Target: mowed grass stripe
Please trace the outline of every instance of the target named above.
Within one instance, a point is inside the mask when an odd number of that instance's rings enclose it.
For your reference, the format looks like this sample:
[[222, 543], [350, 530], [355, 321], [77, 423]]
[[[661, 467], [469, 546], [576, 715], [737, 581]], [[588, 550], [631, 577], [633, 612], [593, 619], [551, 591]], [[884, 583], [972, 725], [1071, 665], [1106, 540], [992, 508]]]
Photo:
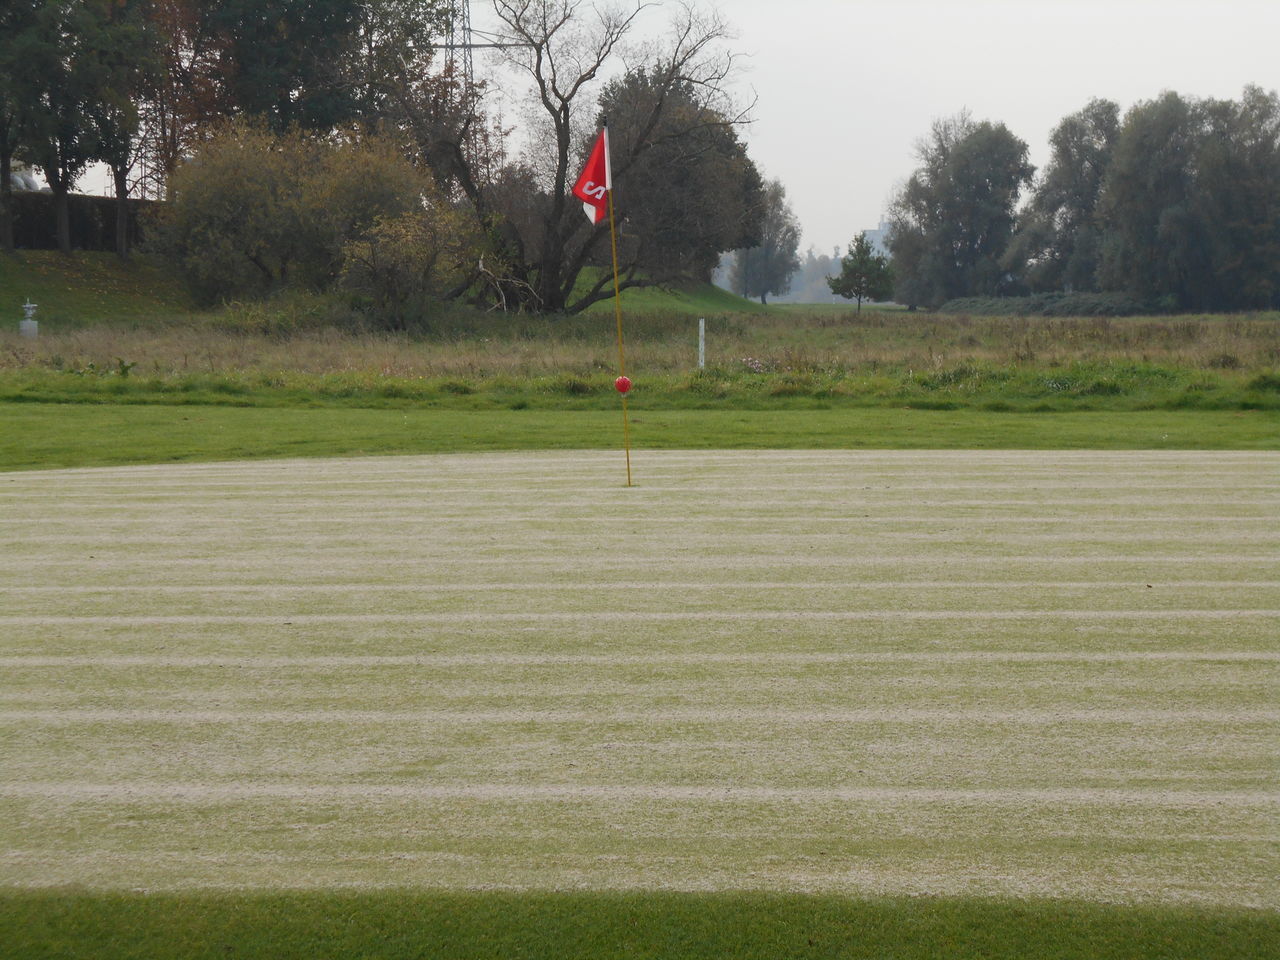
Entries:
[[[123, 593], [182, 596], [187, 594], [234, 595], [254, 597], [268, 591], [280, 594], [388, 594], [435, 594], [581, 592], [585, 584], [559, 581], [532, 582], [424, 583], [382, 583], [374, 581], [291, 584], [237, 584], [215, 583], [163, 584], [71, 585], [26, 585], [6, 587], [4, 593], [12, 597], [35, 597], [80, 595], [98, 595], [105, 598]], [[650, 592], [658, 591], [717, 592], [732, 590], [817, 592], [821, 591], [888, 590], [1022, 589], [1091, 590], [1114, 586], [1101, 581], [1035, 580], [829, 580], [761, 581], [725, 580], [690, 584], [682, 581], [596, 580], [588, 584], [595, 590]], [[1260, 589], [1280, 589], [1280, 580], [1161, 580], [1161, 588]]]
[[600, 454], [469, 456], [37, 473], [0, 487], [2, 527], [0, 661], [6, 671], [0, 761], [17, 793], [0, 794], [0, 862], [15, 885], [81, 882], [98, 889], [320, 886], [785, 889], [862, 893], [953, 892], [1276, 906], [1275, 788], [1277, 585], [1266, 565], [1280, 557], [1280, 456], [1273, 454], [641, 454], [635, 489], [622, 488], [620, 456]]
[[254, 615], [76, 615], [0, 616], [0, 627], [95, 625], [160, 625], [190, 623], [219, 625], [274, 626], [300, 624], [425, 624], [444, 623], [511, 624], [586, 619], [594, 623], [665, 623], [690, 620], [731, 622], [746, 621], [809, 620], [853, 621], [895, 619], [950, 621], [973, 619], [986, 621], [1048, 618], [1066, 620], [1094, 620], [1114, 617], [1135, 620], [1239, 620], [1258, 618], [1280, 622], [1280, 609], [1205, 609], [1033, 610], [982, 610], [970, 611], [901, 609], [830, 611], [799, 609], [779, 611], [620, 611], [505, 613], [473, 612], [393, 614], [382, 613], [326, 614], [289, 613]]
[[910, 801], [950, 804], [989, 804], [1015, 807], [1031, 802], [1089, 806], [1138, 805], [1181, 808], [1222, 807], [1252, 808], [1261, 811], [1280, 807], [1280, 795], [1274, 792], [1105, 788], [1041, 788], [965, 789], [864, 787], [854, 788], [783, 788], [752, 786], [549, 784], [439, 784], [417, 785], [290, 784], [272, 783], [238, 784], [161, 784], [149, 782], [106, 783], [13, 781], [0, 784], [0, 796], [115, 801], [134, 799], [206, 802], [211, 800], [244, 798], [337, 799], [401, 799], [546, 800], [580, 803], [594, 799], [612, 800], [706, 801], [723, 803], [868, 801], [900, 803]]
[[[920, 483], [919, 467], [965, 467], [964, 473], [944, 478], [944, 483], [989, 476], [1012, 479], [1007, 471], [1015, 467], [1020, 474], [1061, 479], [1061, 474], [1074, 468], [1111, 467], [1122, 470], [1139, 458], [1145, 472], [1186, 473], [1194, 479], [1204, 479], [1197, 467], [1207, 463], [1254, 469], [1275, 452], [1239, 450], [1194, 451], [1178, 450], [1005, 450], [939, 449], [795, 450], [723, 449], [719, 450], [641, 450], [636, 466], [646, 466], [648, 476], [686, 481], [709, 475], [730, 475], [741, 485], [767, 481], [768, 474], [801, 466], [814, 472], [847, 470], [850, 452], [857, 456], [861, 472], [891, 474], [905, 472]], [[59, 474], [80, 478], [102, 470], [106, 480], [122, 475], [150, 474], [171, 480], [198, 477], [220, 481], [241, 477], [253, 482], [270, 482], [301, 466], [306, 469], [304, 480], [362, 483], [377, 483], [422, 476], [421, 463], [432, 460], [432, 478], [473, 474], [479, 462], [496, 471], [490, 487], [506, 489], [517, 480], [554, 485], [561, 474], [573, 471], [611, 475], [622, 462], [622, 451], [543, 450], [528, 452], [491, 452], [344, 458], [214, 462], [197, 464], [157, 464], [121, 467], [65, 468]], [[372, 472], [352, 471], [351, 466], [377, 461], [381, 465]], [[766, 465], [765, 472], [743, 472], [744, 464]], [[548, 471], [545, 465], [554, 461], [560, 473]]]
[[[62, 723], [108, 720], [194, 722], [500, 723], [505, 721], [565, 724], [724, 722], [848, 723], [944, 721], [995, 722], [1178, 722], [1181, 716], [1194, 720], [1275, 719], [1278, 673], [1274, 660], [1201, 659], [1193, 672], [1184, 660], [1003, 660], [1001, 685], [991, 683], [994, 660], [732, 660], [670, 662], [658, 654], [643, 660], [531, 662], [470, 661], [298, 667], [231, 660], [220, 666], [121, 666], [109, 677], [101, 674], [111, 666], [10, 667], [0, 701], [5, 719], [20, 725], [25, 719]], [[352, 689], [377, 689], [377, 705], [351, 710]], [[1010, 709], [1006, 686], [1019, 689], [1018, 707]], [[911, 702], [903, 703], [903, 689], [911, 689]]]
[[[553, 491], [525, 515], [591, 520], [595, 510], [606, 508], [660, 522], [663, 517], [648, 515], [655, 503], [675, 495], [688, 504], [687, 520], [731, 520], [762, 516], [787, 516], [789, 511], [803, 509], [822, 516], [864, 518], [866, 510], [892, 510], [906, 519], [929, 520], [928, 510], [945, 504], [958, 513], [995, 516], [1038, 508], [1063, 516], [1098, 514], [1118, 505], [1155, 516], [1194, 511], [1210, 516], [1220, 513], [1229, 517], [1246, 510], [1260, 512], [1279, 503], [1274, 484], [1241, 484], [1230, 491], [1208, 486], [1201, 492], [1174, 484], [1129, 492], [1100, 489], [1085, 497], [1080, 483], [1059, 487], [1045, 486], [1034, 497], [1016, 496], [1017, 488], [1004, 492], [998, 485], [958, 491], [970, 495], [958, 498], [938, 488], [906, 486], [870, 490], [838, 484], [823, 494], [807, 488], [802, 497], [793, 496], [793, 488], [736, 490], [731, 500], [716, 496], [711, 488], [654, 490], [635, 487], [622, 498], [598, 490], [563, 500]], [[91, 490], [77, 492], [60, 479], [57, 492], [42, 488], [4, 491], [22, 497], [0, 522], [0, 529], [31, 523], [41, 506], [56, 501], [67, 514], [48, 519], [71, 523], [82, 513], [97, 513], [101, 503], [114, 503], [118, 515], [150, 514], [158, 519], [191, 519], [192, 507], [203, 511], [223, 500], [250, 499], [255, 513], [288, 520], [305, 518], [299, 498], [312, 505], [343, 505], [359, 499], [371, 517], [390, 518], [430, 497], [440, 519], [483, 519], [496, 511], [512, 511], [512, 504], [530, 505], [530, 489], [465, 498], [405, 481], [412, 490], [376, 495], [358, 488], [342, 491], [284, 486], [269, 492], [246, 488], [200, 497], [189, 488], [147, 487], [147, 497], [129, 496], [127, 491], [97, 497]]]
[[[428, 535], [442, 548], [473, 543], [478, 533], [499, 536], [514, 522], [545, 530], [545, 546], [554, 547], [588, 535], [620, 544], [635, 538], [635, 529], [600, 530], [598, 517], [561, 517], [540, 513], [522, 517], [439, 518], [401, 523], [390, 517], [330, 518], [256, 516], [252, 522], [185, 521], [181, 535], [156, 531], [152, 536], [132, 532], [141, 523], [164, 521], [146, 513], [134, 518], [114, 517], [92, 533], [57, 533], [32, 524], [32, 535], [49, 544], [92, 545], [109, 541], [121, 545], [152, 543], [161, 546], [180, 544], [194, 535], [222, 535], [237, 528], [244, 540], [263, 545], [334, 541], [354, 537], [365, 540], [375, 537], [386, 546]], [[640, 517], [630, 521], [623, 517], [613, 523], [644, 524], [666, 538], [678, 537], [691, 546], [726, 543], [748, 545], [785, 535], [820, 544], [854, 534], [878, 538], [903, 534], [945, 540], [955, 538], [956, 530], [943, 525], [938, 515], [915, 517], [812, 517], [794, 523], [783, 516], [771, 521], [764, 517], [678, 518], [656, 521]], [[1168, 525], [1169, 515], [1109, 520], [1106, 534], [1073, 529], [1085, 522], [1106, 520], [1107, 510], [1086, 517], [1038, 516], [1034, 518], [951, 515], [946, 523], [968, 520], [980, 532], [991, 530], [1005, 543], [1085, 540], [1101, 544], [1170, 539], [1158, 529]], [[1232, 516], [1184, 515], [1179, 519], [1188, 529], [1178, 539], [1186, 543], [1220, 542], [1223, 536], [1245, 543], [1264, 543], [1280, 549], [1280, 534], [1257, 526], [1270, 520], [1272, 512], [1261, 509]], [[751, 533], [736, 532], [749, 519], [756, 529]], [[1017, 531], [1001, 531], [1001, 527], [1016, 526]], [[261, 528], [263, 522], [271, 524], [270, 532]]]
[[[177, 617], [208, 622], [209, 617], [254, 619], [266, 604], [295, 625], [333, 616], [388, 622], [429, 622], [443, 616], [465, 616], [479, 619], [633, 615], [637, 623], [676, 616], [757, 617], [763, 621], [792, 614], [816, 617], [870, 617], [900, 611], [915, 616], [954, 615], [957, 619], [978, 614], [1000, 615], [1032, 611], [1039, 617], [1062, 611], [1079, 617], [1081, 607], [1090, 607], [1090, 615], [1131, 613], [1141, 604], [1141, 616], [1216, 612], [1224, 602], [1265, 613], [1280, 606], [1280, 588], [1269, 583], [1215, 582], [1203, 586], [1160, 581], [1113, 584], [975, 583], [961, 585], [848, 583], [777, 585], [760, 584], [638, 585], [595, 583], [489, 586], [382, 590], [378, 588], [295, 589], [283, 586], [245, 591], [159, 588], [153, 593], [131, 591], [148, 600], [148, 622]], [[119, 609], [130, 592], [101, 589], [90, 591], [3, 591], [11, 613], [2, 623], [67, 622], [66, 617], [92, 624], [123, 616], [105, 612]], [[599, 610], [603, 600], [612, 609], [605, 614]], [[482, 597], [484, 611], [475, 610]]]
[[[184, 706], [170, 709], [65, 708], [49, 709], [0, 709], [0, 723], [93, 724], [108, 723], [223, 724], [393, 724], [468, 725], [523, 724], [530, 725], [687, 724], [758, 723], [801, 725], [840, 725], [944, 723], [1048, 725], [1053, 723], [1148, 724], [1198, 723], [1239, 724], [1280, 722], [1280, 709], [1122, 708], [997, 710], [982, 706], [969, 709], [944, 709], [912, 707], [814, 710], [737, 706], [719, 708], [633, 709], [604, 707], [572, 710], [550, 708], [506, 707], [499, 709], [461, 709], [355, 710], [327, 707], [308, 710], [210, 710]], [[588, 692], [553, 689], [546, 694], [549, 699]], [[512, 694], [527, 699], [538, 695], [533, 688]]]
[[[1008, 583], [1014, 588], [1026, 582], [1118, 588], [1127, 585], [1193, 583], [1196, 575], [1205, 577], [1204, 584], [1266, 586], [1256, 574], [1280, 565], [1280, 551], [1242, 549], [1232, 553], [1200, 550], [1178, 553], [1140, 551], [1120, 556], [1082, 558], [1078, 553], [1047, 557], [1045, 553], [989, 552], [978, 563], [970, 548], [903, 553], [897, 550], [830, 562], [808, 551], [769, 551], [717, 557], [714, 570], [708, 570], [706, 557], [689, 553], [621, 559], [616, 556], [539, 556], [536, 583], [561, 583], [589, 591], [630, 578], [642, 584], [649, 578], [676, 578], [687, 589], [697, 588], [700, 582], [719, 583], [730, 574], [741, 588], [791, 577], [799, 584], [830, 582], [856, 587], [858, 583], [954, 583], [957, 571], [980, 573], [985, 579], [974, 583]], [[495, 583], [521, 587], [520, 576], [531, 577], [525, 556], [460, 554], [436, 557], [433, 566], [410, 577], [377, 554], [344, 555], [346, 581], [335, 581], [326, 557], [293, 552], [283, 563], [280, 557], [241, 552], [233, 561], [197, 549], [184, 556], [125, 550], [98, 543], [89, 554], [0, 556], [0, 579], [15, 586], [0, 588], [16, 600], [46, 592], [68, 596], [100, 590], [128, 596], [155, 587], [158, 598], [170, 589], [281, 590], [320, 588], [330, 593], [372, 591], [486, 590]]]
[[[189, 889], [192, 870], [213, 871], [225, 889], [249, 884], [270, 889], [537, 889], [553, 870], [578, 890], [767, 890], [879, 897], [893, 890], [916, 895], [963, 894], [991, 899], [993, 884], [1007, 897], [1055, 897], [1097, 902], [1110, 890], [1120, 895], [1104, 902], [1198, 904], [1273, 909], [1274, 882], [1264, 877], [1269, 855], [1265, 841], [1275, 811], [1202, 804], [1176, 811], [1183, 830], [1156, 830], [1159, 808], [1134, 803], [994, 802], [989, 799], [740, 799], [584, 798], [578, 799], [377, 797], [331, 798], [322, 796], [195, 800], [0, 798], [0, 815], [25, 822], [25, 841], [1, 861], [16, 883], [118, 888], [121, 875], [150, 892]], [[108, 848], [91, 852], [64, 831], [68, 818], [80, 826], [80, 835], [114, 838]], [[149, 850], [141, 854], [129, 837], [149, 833]], [[1102, 839], [1108, 856], [1096, 855]]]
[[[1056, 721], [1040, 724], [891, 719], [852, 725], [779, 724], [767, 719], [652, 721], [601, 720], [570, 726], [503, 717], [487, 722], [352, 721], [340, 729], [325, 723], [246, 724], [239, 720], [211, 721], [199, 728], [146, 719], [105, 725], [61, 724], [13, 725], [4, 754], [9, 784], [58, 785], [74, 769], [77, 783], [113, 784], [125, 791], [149, 784], [315, 787], [321, 797], [327, 787], [407, 787], [557, 787], [567, 795], [604, 786], [661, 793], [669, 788], [702, 787], [731, 794], [738, 789], [823, 790], [1000, 790], [1012, 795], [1049, 790], [1139, 791], [1155, 805], [1189, 792], [1239, 795], [1278, 812], [1273, 765], [1266, 762], [1276, 723], [1269, 720], [1136, 725], [1126, 720], [1099, 722]], [[113, 759], [85, 758], [86, 735], [111, 748]], [[1183, 833], [1189, 824], [1166, 816], [1162, 829]], [[161, 749], [182, 733], [183, 752]]]
[[891, 617], [853, 621], [827, 618], [750, 621], [695, 617], [655, 624], [643, 630], [613, 627], [604, 632], [600, 622], [588, 617], [535, 621], [478, 629], [474, 622], [456, 621], [409, 624], [379, 622], [295, 623], [284, 617], [277, 623], [229, 629], [228, 625], [185, 621], [159, 623], [39, 624], [5, 631], [4, 651], [16, 655], [82, 654], [86, 650], [113, 655], [183, 651], [199, 654], [286, 656], [295, 653], [328, 656], [359, 654], [508, 655], [537, 651], [556, 656], [613, 653], [621, 657], [683, 655], [691, 651], [766, 654], [783, 649], [825, 654], [849, 652], [1058, 652], [1063, 650], [1100, 653], [1145, 651], [1194, 652], [1275, 651], [1277, 631], [1273, 618], [1131, 618], [1114, 615], [1104, 618], [1012, 617], [995, 621], [977, 618], [947, 620]]
[[616, 654], [448, 654], [287, 656], [147, 655], [32, 655], [0, 656], [0, 667], [11, 670], [34, 669], [68, 670], [82, 668], [132, 670], [139, 667], [190, 669], [203, 668], [273, 670], [277, 669], [330, 671], [336, 668], [464, 667], [525, 667], [689, 665], [719, 666], [726, 665], [765, 666], [785, 664], [813, 665], [1021, 663], [1044, 664], [1158, 664], [1166, 662], [1221, 663], [1280, 663], [1280, 651], [1217, 651], [1066, 652], [1003, 651], [842, 653], [795, 652], [688, 653]]

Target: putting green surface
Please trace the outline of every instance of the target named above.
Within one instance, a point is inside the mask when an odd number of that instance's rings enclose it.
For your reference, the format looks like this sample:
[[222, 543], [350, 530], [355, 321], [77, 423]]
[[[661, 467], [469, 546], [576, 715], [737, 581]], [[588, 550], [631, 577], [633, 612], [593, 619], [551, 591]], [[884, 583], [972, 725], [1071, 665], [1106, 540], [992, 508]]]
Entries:
[[1280, 454], [1258, 452], [648, 452], [635, 456], [636, 486], [627, 489], [621, 455], [597, 453], [486, 454], [43, 471], [0, 476], [0, 883], [21, 888], [79, 885], [90, 890], [333, 889], [765, 890], [862, 896], [924, 893], [1280, 908]]

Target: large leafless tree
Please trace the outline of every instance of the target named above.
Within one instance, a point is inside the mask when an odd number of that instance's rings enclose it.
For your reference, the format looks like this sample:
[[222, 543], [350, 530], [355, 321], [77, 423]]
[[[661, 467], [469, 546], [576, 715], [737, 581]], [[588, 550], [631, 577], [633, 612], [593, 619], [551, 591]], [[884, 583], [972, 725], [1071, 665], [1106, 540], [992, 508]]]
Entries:
[[[608, 245], [608, 227], [590, 225], [569, 190], [599, 117], [601, 89], [607, 76], [643, 74], [645, 95], [609, 119], [613, 144], [612, 166], [615, 186], [620, 191], [655, 147], [693, 137], [710, 126], [730, 129], [746, 120], [745, 111], [735, 108], [727, 89], [736, 57], [724, 47], [730, 31], [721, 17], [688, 3], [665, 5], [669, 27], [661, 38], [633, 49], [627, 46], [642, 19], [658, 9], [658, 4], [591, 4], [578, 0], [493, 0], [501, 47], [508, 65], [529, 81], [533, 105], [527, 127], [529, 137], [520, 162], [509, 163], [482, 189], [481, 209], [490, 216], [506, 286], [504, 299], [541, 312], [577, 311], [611, 294], [606, 280], [580, 283], [585, 267], [602, 262]], [[643, 245], [623, 238], [625, 287], [654, 282], [654, 276], [643, 270]]]

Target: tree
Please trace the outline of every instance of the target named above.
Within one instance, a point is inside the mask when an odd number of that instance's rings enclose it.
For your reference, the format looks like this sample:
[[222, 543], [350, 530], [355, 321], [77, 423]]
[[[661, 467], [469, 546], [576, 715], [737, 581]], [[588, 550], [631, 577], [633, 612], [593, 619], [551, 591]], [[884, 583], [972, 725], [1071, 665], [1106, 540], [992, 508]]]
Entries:
[[1023, 186], [1030, 182], [1035, 169], [1027, 162], [1027, 145], [1001, 124], [975, 123], [965, 112], [953, 118], [935, 122], [929, 137], [919, 144], [917, 154], [922, 163], [891, 204], [889, 244], [892, 255], [897, 299], [912, 305], [937, 306], [954, 297], [996, 294], [1006, 273], [1000, 262], [1013, 232], [1015, 206]]
[[833, 248], [832, 254], [819, 253], [810, 245], [801, 261], [797, 275], [793, 277], [791, 287], [786, 299], [793, 302], [810, 303], [827, 302], [833, 296], [827, 281], [839, 273], [841, 262], [839, 248]]
[[1205, 304], [1217, 309], [1280, 308], [1280, 97], [1252, 85], [1244, 90], [1240, 101], [1206, 101], [1201, 104], [1204, 130], [1196, 153], [1195, 188], [1191, 198], [1192, 216], [1203, 225], [1210, 266], [1201, 295]]
[[53, 193], [59, 250], [69, 254], [71, 247], [68, 194], [92, 160], [97, 159], [99, 144], [92, 111], [102, 98], [99, 52], [104, 42], [105, 12], [104, 3], [87, 0], [50, 0], [37, 6], [22, 64], [32, 78], [29, 104], [24, 109], [20, 135], [35, 165], [41, 169]]
[[277, 132], [295, 125], [310, 130], [328, 130], [351, 119], [355, 108], [353, 92], [343, 76], [343, 65], [359, 23], [359, 0], [216, 0], [211, 15], [211, 25], [217, 37], [223, 78], [229, 97], [239, 111], [261, 119]]
[[140, 143], [137, 135], [140, 123], [138, 104], [160, 66], [158, 39], [145, 15], [149, 0], [116, 0], [106, 7], [97, 50], [98, 96], [89, 109], [97, 142], [95, 159], [104, 162], [111, 170], [116, 200], [116, 251], [122, 257], [128, 257], [128, 198], [131, 191], [129, 177], [139, 157]]
[[426, 73], [450, 6], [446, 0], [269, 0], [148, 0], [150, 22], [161, 39], [161, 68], [141, 100], [142, 130], [152, 191], [160, 196], [169, 173], [205, 134], [235, 116], [256, 116], [278, 131], [293, 125], [322, 132], [357, 122], [370, 131], [384, 124], [403, 125], [396, 114], [405, 86]]
[[1069, 290], [1096, 291], [1102, 231], [1095, 214], [1106, 172], [1109, 168], [1119, 127], [1119, 107], [1113, 101], [1093, 99], [1083, 109], [1061, 120], [1051, 135], [1052, 157], [1036, 187], [1030, 202], [1020, 216], [1016, 231], [1003, 262], [1012, 273], [1023, 275], [1033, 291]]
[[[484, 176], [463, 152], [459, 182], [494, 244], [488, 264], [500, 269], [498, 297], [506, 304], [547, 312], [576, 311], [610, 295], [608, 277], [579, 288], [584, 268], [607, 261], [609, 239], [607, 226], [591, 227], [568, 192], [600, 115], [593, 85], [633, 29], [645, 6], [588, 5], [582, 0], [493, 0], [508, 61], [532, 83], [531, 138], [521, 158]], [[623, 287], [655, 282], [643, 274], [642, 263], [659, 263], [670, 251], [657, 238], [671, 211], [659, 209], [665, 199], [639, 187], [644, 179], [675, 181], [682, 172], [674, 165], [681, 156], [713, 159], [718, 164], [739, 164], [744, 187], [754, 169], [740, 164], [743, 153], [732, 128], [743, 118], [730, 104], [724, 89], [735, 59], [718, 48], [727, 31], [719, 19], [682, 4], [675, 16], [666, 42], [653, 46], [642, 76], [635, 71], [627, 88], [643, 95], [624, 106], [620, 95], [610, 119], [614, 182], [622, 224]], [[723, 249], [738, 245], [748, 231], [740, 228]], [[714, 264], [714, 256], [702, 257], [697, 267], [707, 273]], [[725, 236], [718, 227], [708, 235]]]
[[760, 243], [755, 247], [739, 249], [736, 254], [730, 282], [732, 291], [744, 297], [759, 297], [762, 304], [766, 303], [768, 294], [785, 294], [790, 288], [792, 278], [800, 266], [798, 247], [801, 233], [799, 224], [787, 201], [783, 184], [775, 179], [766, 183], [763, 194], [763, 219]]
[[[607, 86], [599, 101], [602, 122], [607, 115], [612, 143], [621, 161], [615, 180], [616, 203], [625, 216], [621, 224], [620, 253], [628, 278], [636, 282], [673, 283], [690, 280], [707, 281], [724, 251], [760, 243], [767, 206], [763, 181], [734, 129], [733, 121], [702, 99], [689, 83], [663, 84], [660, 69], [634, 69]], [[661, 98], [660, 116], [655, 125], [649, 122]], [[603, 267], [603, 255], [592, 261]]]
[[1193, 186], [1193, 166], [1197, 123], [1193, 105], [1171, 91], [1160, 98], [1134, 107], [1127, 115], [1117, 143], [1100, 205], [1108, 229], [1099, 276], [1107, 289], [1127, 289], [1145, 300], [1168, 296], [1171, 303], [1187, 304], [1191, 299], [1188, 283], [1193, 275], [1202, 274], [1208, 268], [1203, 240], [1190, 216], [1188, 202]]
[[158, 69], [149, 79], [140, 103], [140, 148], [144, 164], [144, 188], [157, 197], [165, 196], [169, 176], [201, 137], [215, 130], [233, 113], [224, 78], [224, 62], [213, 20], [218, 4], [187, 0], [151, 0], [147, 14], [158, 42]]
[[1106, 228], [1098, 276], [1108, 288], [1126, 290], [1141, 298], [1185, 309], [1225, 310], [1276, 305], [1280, 291], [1280, 100], [1251, 86], [1240, 102], [1188, 100], [1173, 92], [1135, 106], [1125, 115], [1098, 208]]
[[852, 242], [845, 257], [840, 260], [841, 270], [838, 276], [829, 278], [827, 282], [831, 291], [847, 299], [856, 299], [859, 314], [862, 300], [878, 301], [889, 299], [894, 293], [893, 277], [888, 258], [877, 252], [864, 235], [859, 235]]
[[342, 74], [356, 118], [371, 130], [397, 113], [396, 103], [410, 77], [422, 78], [432, 65], [438, 38], [446, 32], [450, 11], [449, 0], [366, 0], [356, 5], [352, 31], [348, 39], [348, 49], [342, 58]]
[[28, 44], [32, 42], [31, 30], [35, 19], [35, 0], [12, 0], [0, 9], [0, 249], [12, 251], [14, 244], [12, 199], [12, 162], [17, 151], [23, 104], [29, 99], [30, 82], [33, 78], [25, 66]]
[[150, 0], [50, 0], [31, 6], [21, 31], [19, 66], [27, 79], [22, 85], [19, 134], [32, 161], [41, 169], [54, 194], [59, 249], [71, 252], [68, 194], [89, 164], [100, 159], [112, 166], [117, 192], [117, 250], [126, 253], [128, 173], [134, 161], [139, 116], [136, 105], [144, 90], [143, 80], [154, 63], [152, 37], [144, 16]]

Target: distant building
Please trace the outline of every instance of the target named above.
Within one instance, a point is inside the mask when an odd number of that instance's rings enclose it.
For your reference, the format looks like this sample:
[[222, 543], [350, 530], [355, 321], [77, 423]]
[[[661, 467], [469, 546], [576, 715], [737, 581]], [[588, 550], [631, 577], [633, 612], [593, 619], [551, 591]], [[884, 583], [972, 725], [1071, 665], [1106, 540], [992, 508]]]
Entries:
[[887, 243], [887, 238], [890, 227], [889, 222], [881, 221], [876, 229], [862, 231], [862, 236], [868, 240], [876, 253], [889, 257], [890, 253]]
[[33, 170], [21, 161], [16, 160], [12, 162], [10, 178], [11, 189], [19, 191], [38, 191], [47, 189], [41, 182]]

